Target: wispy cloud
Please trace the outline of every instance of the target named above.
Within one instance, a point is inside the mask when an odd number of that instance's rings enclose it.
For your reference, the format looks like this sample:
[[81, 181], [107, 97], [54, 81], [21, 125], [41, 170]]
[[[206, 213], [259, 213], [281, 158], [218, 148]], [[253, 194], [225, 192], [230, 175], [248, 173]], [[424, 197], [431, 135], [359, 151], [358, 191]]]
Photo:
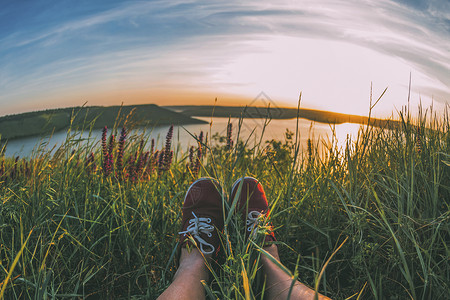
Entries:
[[35, 15], [26, 15], [29, 19], [19, 22], [20, 5], [5, 8], [0, 15], [14, 25], [12, 31], [2, 25], [0, 31], [0, 102], [6, 102], [12, 97], [25, 99], [27, 95], [44, 94], [46, 90], [62, 90], [77, 86], [101, 86], [111, 82], [120, 82], [128, 86], [176, 85], [180, 86], [209, 85], [219, 82], [224, 85], [244, 85], [244, 82], [225, 81], [226, 66], [245, 54], [267, 52], [272, 50], [258, 48], [265, 43], [250, 43], [264, 40], [269, 41], [277, 37], [344, 42], [369, 49], [390, 57], [396, 57], [433, 80], [437, 83], [428, 87], [416, 86], [416, 90], [427, 91], [443, 102], [450, 101], [450, 3], [445, 0], [413, 1], [401, 0], [368, 0], [364, 1], [308, 0], [298, 3], [291, 1], [252, 0], [243, 2], [235, 0], [225, 2], [209, 1], [161, 1], [120, 2], [105, 2], [104, 6], [86, 2], [83, 7], [74, 9], [62, 6], [48, 7], [39, 0]]

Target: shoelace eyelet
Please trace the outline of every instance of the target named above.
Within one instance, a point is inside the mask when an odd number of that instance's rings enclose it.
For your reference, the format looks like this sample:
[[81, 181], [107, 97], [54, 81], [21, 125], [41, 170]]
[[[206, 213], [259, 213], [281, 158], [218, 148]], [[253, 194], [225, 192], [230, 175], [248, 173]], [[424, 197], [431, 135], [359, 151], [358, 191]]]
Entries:
[[[188, 221], [190, 225], [188, 226], [186, 231], [179, 232], [179, 234], [184, 234], [184, 236], [189, 233], [194, 239], [198, 241], [200, 251], [205, 254], [211, 254], [215, 252], [215, 247], [211, 244], [205, 241], [200, 235], [202, 233], [206, 234], [208, 237], [212, 237], [212, 231], [214, 230], [214, 226], [210, 225], [213, 219], [207, 218], [197, 217], [193, 211], [192, 213], [194, 217]], [[209, 251], [204, 250], [204, 245], [212, 249]]]

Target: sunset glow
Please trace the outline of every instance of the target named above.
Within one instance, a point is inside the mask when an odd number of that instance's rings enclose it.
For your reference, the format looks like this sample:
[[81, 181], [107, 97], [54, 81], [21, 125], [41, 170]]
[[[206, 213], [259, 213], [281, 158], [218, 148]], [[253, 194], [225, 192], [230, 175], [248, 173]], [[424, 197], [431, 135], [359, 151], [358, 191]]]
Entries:
[[420, 100], [426, 106], [433, 102], [440, 109], [450, 100], [450, 5], [448, 1], [430, 1], [424, 6], [412, 1], [312, 1], [282, 1], [272, 5], [270, 1], [225, 2], [193, 1], [141, 1], [137, 2], [107, 1], [57, 1], [50, 5], [45, 1], [22, 2], [10, 1], [2, 8], [0, 26], [0, 101], [2, 105], [1, 115], [40, 109], [84, 105], [105, 105], [151, 103], [162, 105], [197, 104], [213, 105], [216, 97], [219, 105], [247, 104], [262, 91], [280, 106], [297, 106], [298, 95], [302, 92], [302, 107], [364, 115], [368, 114], [371, 85], [375, 99], [387, 88], [387, 92], [373, 113], [379, 116], [387, 116], [407, 103], [410, 74], [412, 82], [411, 102], [416, 105]]

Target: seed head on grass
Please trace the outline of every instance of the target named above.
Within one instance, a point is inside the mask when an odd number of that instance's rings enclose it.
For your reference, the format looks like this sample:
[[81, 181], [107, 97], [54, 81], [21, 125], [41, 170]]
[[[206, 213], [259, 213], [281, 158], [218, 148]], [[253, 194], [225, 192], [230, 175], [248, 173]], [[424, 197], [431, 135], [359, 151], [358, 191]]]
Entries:
[[8, 142], [3, 143], [5, 144], [0, 143], [0, 157], [4, 157]]
[[[204, 133], [205, 132], [201, 131], [198, 137], [198, 142], [200, 146], [201, 148], [202, 146], [202, 152], [203, 156], [206, 156], [206, 144], [207, 137], [206, 135], [206, 139], [204, 143]], [[205, 147], [203, 147], [204, 145]]]
[[13, 167], [11, 171], [10, 172], [9, 176], [11, 180], [12, 180], [16, 179], [17, 175], [17, 169], [19, 158], [19, 157], [18, 155], [15, 159]]
[[140, 172], [142, 173], [141, 176], [147, 179], [150, 177], [149, 167], [151, 158], [150, 153], [149, 151], [146, 151], [143, 156], [141, 164], [142, 164], [142, 168]]
[[194, 175], [197, 176], [199, 173], [201, 165], [202, 153], [202, 147], [201, 143], [198, 143], [197, 155], [195, 163], [193, 170]]
[[417, 126], [416, 143], [416, 149], [419, 155], [422, 151], [422, 147], [423, 149], [421, 134], [422, 136], [421, 131], [421, 127], [419, 126]]
[[26, 159], [24, 162], [23, 168], [24, 168], [23, 172], [25, 177], [28, 178], [32, 177], [31, 176], [31, 170], [30, 166], [31, 162], [29, 163]]
[[4, 159], [2, 156], [0, 166], [0, 180], [2, 180], [5, 173], [5, 168]]
[[205, 146], [203, 150], [204, 153], [203, 154], [205, 158], [207, 156], [208, 146], [208, 133], [206, 133], [205, 140], [204, 144]]
[[96, 172], [96, 168], [97, 168], [95, 161], [95, 157], [93, 152], [91, 152], [86, 159], [85, 164], [85, 169], [88, 176]]
[[143, 151], [144, 145], [144, 140], [142, 139], [141, 138], [138, 149], [138, 153], [141, 153]]
[[310, 138], [308, 138], [307, 143], [307, 148], [308, 158], [308, 162], [311, 163], [312, 159], [312, 143]]

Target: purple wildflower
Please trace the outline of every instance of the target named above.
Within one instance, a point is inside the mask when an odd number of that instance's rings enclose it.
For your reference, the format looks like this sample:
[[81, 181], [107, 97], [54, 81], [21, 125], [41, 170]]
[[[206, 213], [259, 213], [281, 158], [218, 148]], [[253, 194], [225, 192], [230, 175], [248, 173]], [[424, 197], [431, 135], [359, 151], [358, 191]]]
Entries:
[[203, 144], [203, 139], [204, 135], [203, 131], [201, 131], [198, 138], [198, 142], [201, 144]]
[[119, 178], [121, 178], [123, 174], [122, 175], [123, 169], [123, 161], [124, 149], [125, 141], [127, 134], [126, 128], [124, 126], [121, 131], [121, 133], [118, 144], [118, 151], [117, 156], [116, 167], [118, 174]]
[[163, 164], [163, 168], [164, 170], [168, 170], [170, 166], [170, 156], [171, 146], [173, 134], [173, 125], [171, 125], [167, 134], [166, 138], [166, 142], [164, 151]]
[[157, 163], [158, 159], [159, 152], [157, 151], [156, 150], [150, 158], [148, 165], [148, 172], [151, 173], [154, 171]]
[[190, 169], [193, 169], [194, 165], [194, 146], [191, 146], [189, 150], [189, 165]]
[[110, 139], [109, 137], [108, 150], [108, 155], [112, 155], [114, 147], [115, 147], [115, 138], [114, 134], [111, 134]]
[[151, 141], [151, 146], [150, 153], [153, 153], [154, 151], [155, 141], [153, 137]]
[[228, 150], [232, 149], [233, 145], [232, 134], [232, 124], [230, 121], [227, 126], [227, 135], [226, 139], [227, 147]]
[[165, 170], [168, 170], [169, 169], [173, 159], [173, 150], [171, 150], [169, 155], [168, 160], [167, 158], [168, 163], [166, 167], [167, 169]]
[[158, 172], [161, 173], [168, 170], [170, 166], [171, 162], [171, 157], [170, 159], [171, 151], [171, 145], [173, 134], [173, 125], [171, 125], [167, 134], [165, 147], [162, 151], [161, 149], [158, 159]]
[[308, 160], [311, 161], [312, 157], [312, 143], [310, 138], [308, 138], [307, 142], [307, 146]]
[[165, 170], [164, 167], [164, 163], [165, 151], [160, 151], [158, 159], [158, 173], [160, 174]]
[[104, 173], [105, 177], [109, 176], [112, 171], [114, 158], [113, 155], [113, 151], [115, 144], [115, 138], [114, 134], [111, 134], [108, 145], [107, 150], [107, 152], [104, 161]]
[[107, 132], [107, 127], [105, 126], [102, 131], [102, 146], [103, 162], [106, 159], [107, 155], [107, 146], [106, 142]]
[[197, 156], [195, 164], [193, 170], [193, 172], [196, 176], [199, 173], [201, 164], [202, 154], [202, 147], [200, 143], [199, 143], [197, 151]]
[[172, 124], [169, 128], [166, 138], [165, 151], [168, 153], [170, 151], [171, 145], [173, 134], [173, 126]]
[[146, 165], [149, 153], [150, 152], [146, 152], [145, 154], [140, 153], [142, 154], [139, 157], [138, 162], [137, 160], [136, 173], [139, 177], [144, 170], [145, 165]]

